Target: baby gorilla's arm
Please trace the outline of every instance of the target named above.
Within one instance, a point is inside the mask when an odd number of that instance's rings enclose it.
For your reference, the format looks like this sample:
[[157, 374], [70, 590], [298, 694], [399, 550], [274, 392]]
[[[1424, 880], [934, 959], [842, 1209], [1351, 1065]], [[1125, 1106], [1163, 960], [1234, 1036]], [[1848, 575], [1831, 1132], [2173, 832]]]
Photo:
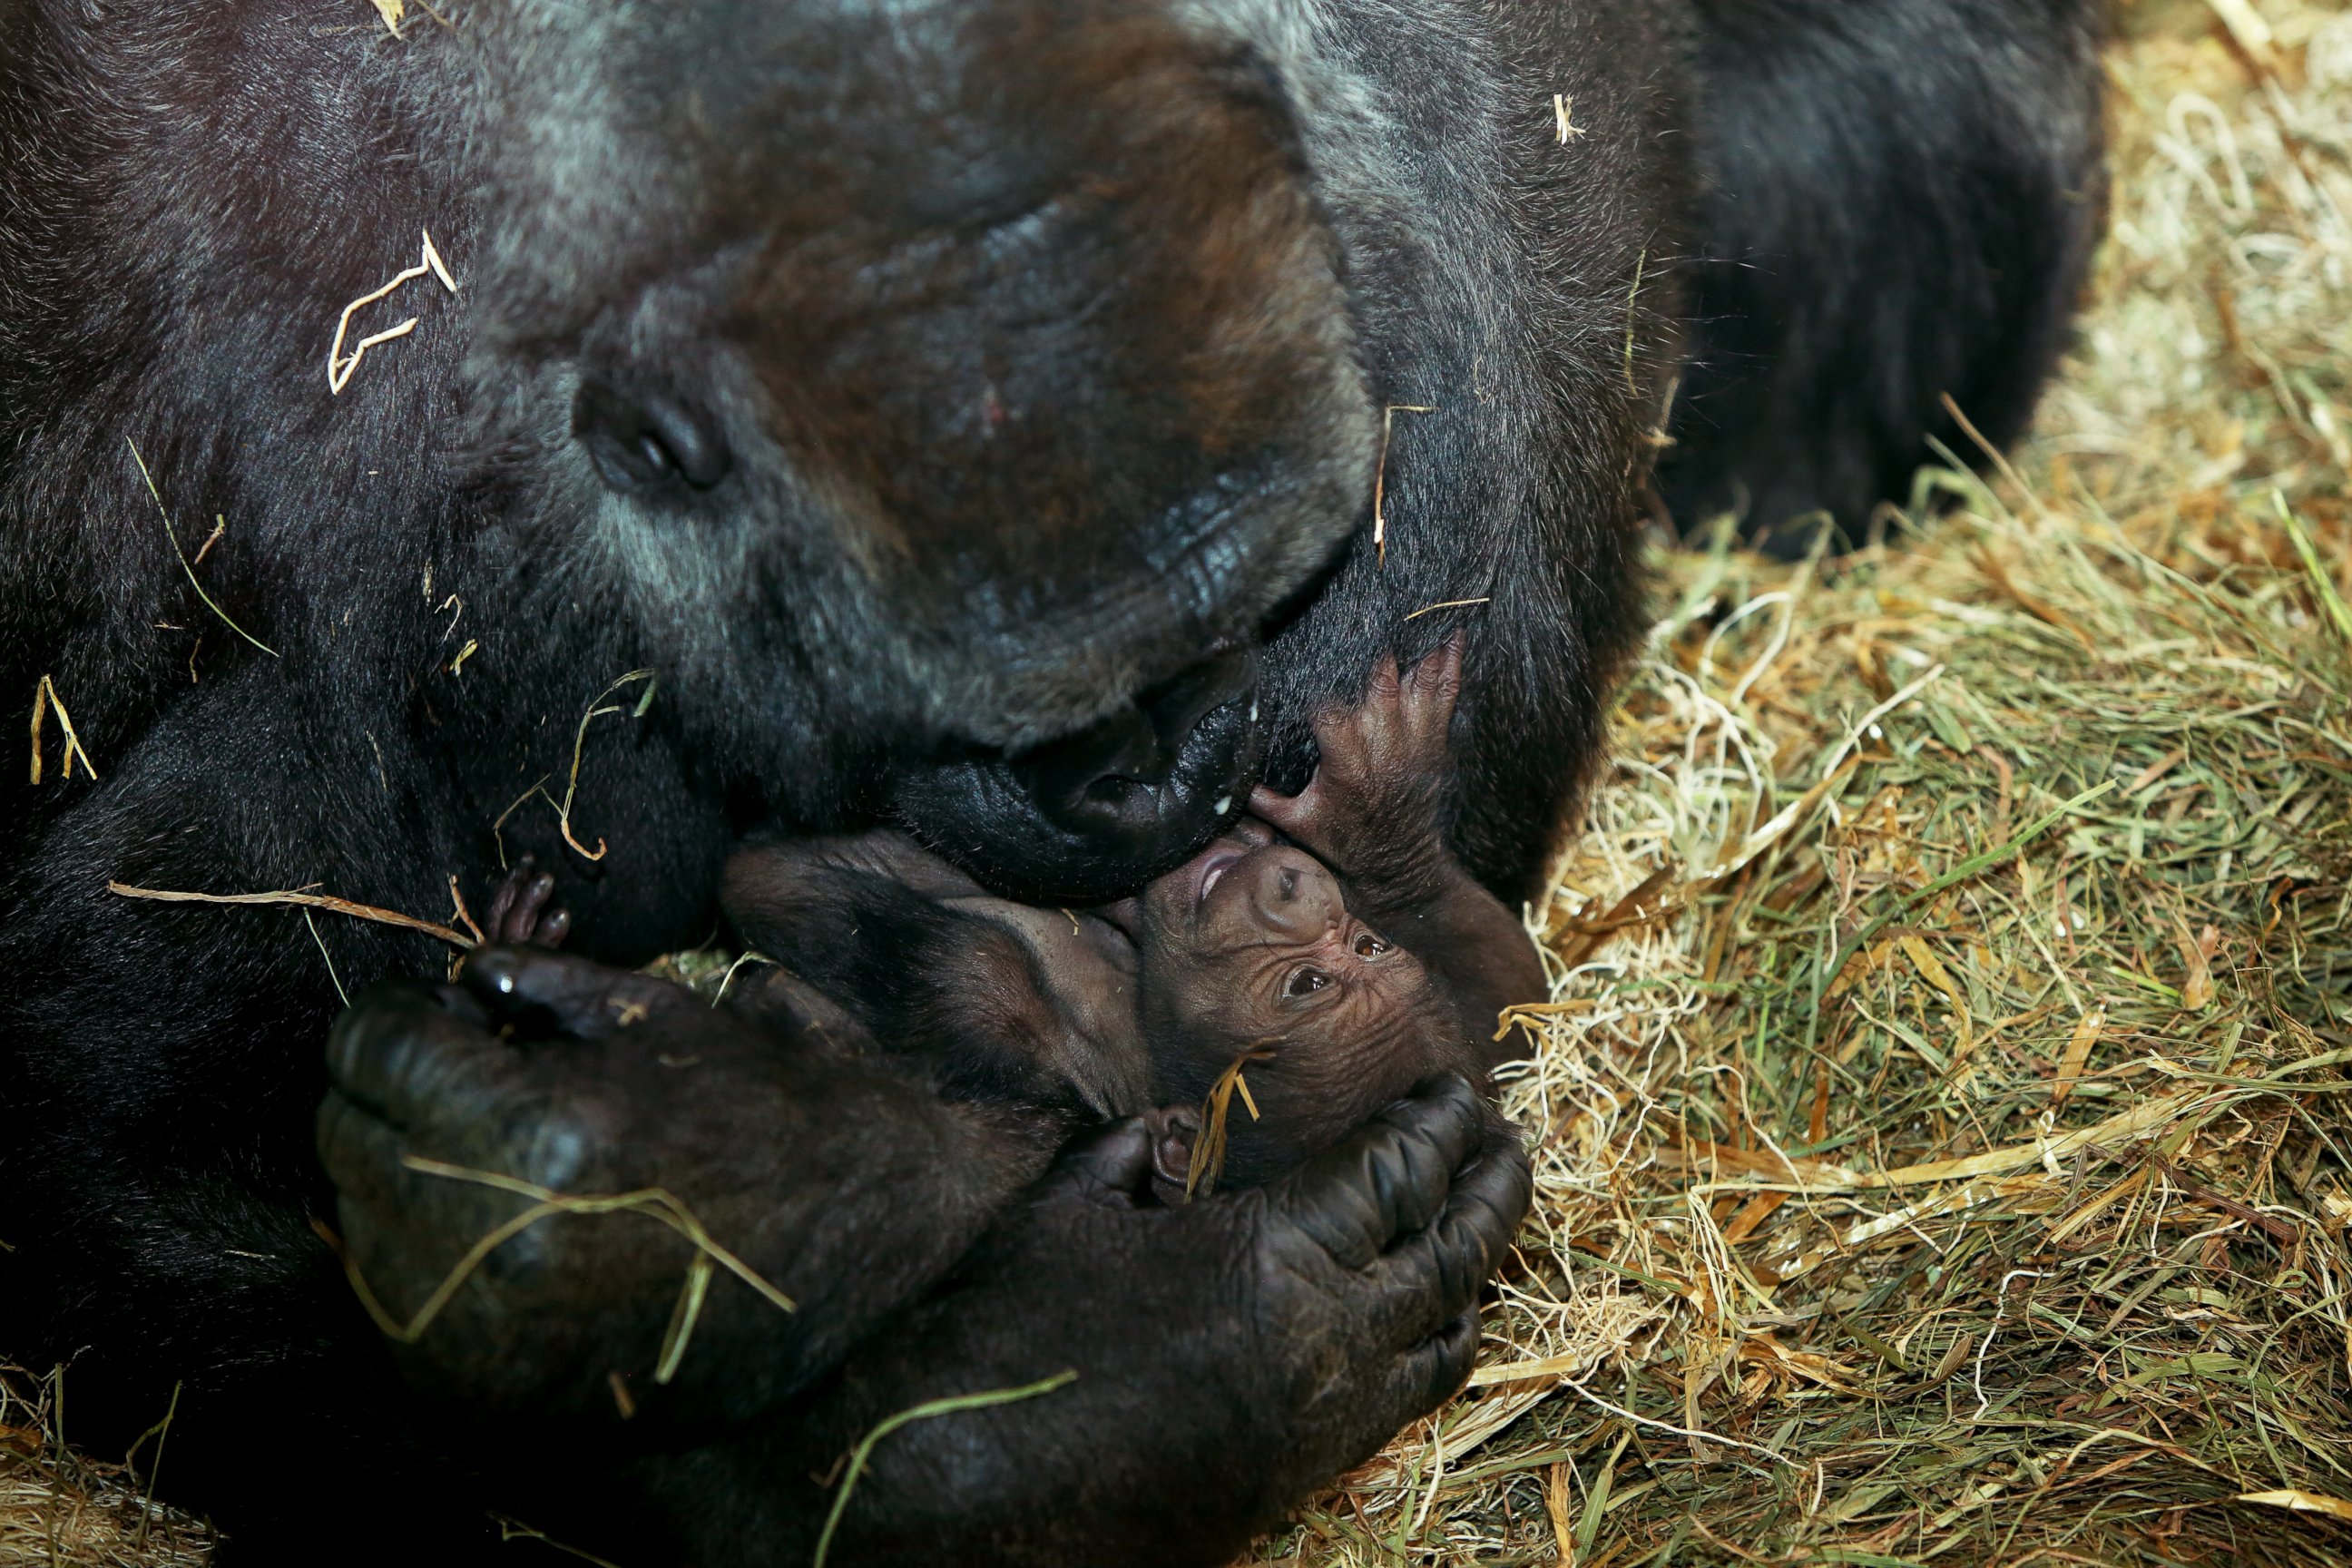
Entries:
[[1346, 883], [1351, 910], [1416, 957], [1447, 991], [1490, 1066], [1508, 1058], [1507, 1047], [1488, 1043], [1504, 1007], [1544, 999], [1549, 989], [1541, 961], [1519, 921], [1467, 873], [1444, 842], [1443, 819], [1452, 763], [1448, 731], [1461, 684], [1462, 643], [1456, 636], [1403, 672], [1391, 654], [1376, 666], [1360, 704], [1327, 709], [1312, 721], [1321, 760], [1307, 787], [1294, 798], [1259, 788], [1251, 809], [1324, 860]]
[[[1055, 964], [1022, 933], [1019, 918], [1031, 912], [984, 897], [976, 883], [899, 834], [877, 832], [847, 837], [782, 841], [747, 847], [730, 859], [721, 900], [741, 938], [853, 1018], [878, 1051], [919, 1065], [950, 1097], [1020, 1107], [1055, 1120], [1047, 1133], [1141, 1109], [1146, 1075], [1139, 1043], [1115, 1025], [1133, 1005], [1124, 997], [1093, 998], [1107, 983], [1073, 952]], [[750, 987], [755, 1005], [761, 992], [792, 981], [773, 974]]]

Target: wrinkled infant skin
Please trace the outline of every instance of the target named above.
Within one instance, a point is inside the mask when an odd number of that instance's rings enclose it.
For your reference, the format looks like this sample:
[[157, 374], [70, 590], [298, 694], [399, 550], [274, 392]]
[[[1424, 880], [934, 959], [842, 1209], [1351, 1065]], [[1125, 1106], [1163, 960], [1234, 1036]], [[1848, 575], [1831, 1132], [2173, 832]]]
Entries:
[[[1053, 1195], [1121, 1192], [1126, 1167], [1010, 1186], [962, 1109], [826, 1057], [814, 1019], [779, 1061], [616, 969], [709, 935], [721, 863], [748, 830], [842, 834], [897, 823], [1000, 892], [1064, 900], [1129, 893], [1205, 843], [1257, 784], [1302, 788], [1324, 702], [1465, 634], [1450, 848], [1507, 906], [1527, 897], [1597, 749], [1609, 678], [1643, 621], [1633, 557], [1654, 453], [1675, 494], [1769, 497], [1858, 520], [1922, 450], [1947, 391], [1998, 441], [2027, 416], [2099, 219], [2091, 0], [1591, 0], [1328, 7], [1290, 0], [973, 0], [967, 5], [448, 0], [392, 39], [357, 0], [231, 0], [204, 7], [0, 0], [0, 694], [54, 688], [97, 772], [0, 783], [0, 1352], [38, 1367], [70, 1356], [74, 1436], [119, 1453], [179, 1394], [163, 1491], [216, 1517], [244, 1562], [450, 1563], [497, 1551], [491, 1505], [562, 1539], [648, 1543], [637, 1561], [743, 1561], [807, 1534], [817, 1472], [878, 1412], [1077, 1364], [1080, 1383], [1028, 1405], [900, 1433], [837, 1558], [890, 1555], [896, 1528], [947, 1560], [1207, 1562], [1436, 1399], [1466, 1362], [1468, 1303], [1525, 1185], [1444, 1096], [1276, 1185], [1168, 1215]], [[671, 1187], [802, 1299], [782, 1332], [729, 1328], [749, 1289], [719, 1279], [678, 1382], [622, 1422], [588, 1328], [570, 1399], [421, 1411], [318, 1226], [457, 1257], [482, 1215], [401, 1152], [572, 1183]], [[576, 955], [470, 973], [459, 994], [377, 980], [446, 973], [428, 939], [321, 913], [131, 901], [106, 884], [232, 893], [308, 887], [424, 918], [450, 910], [449, 875], [530, 851], [558, 875]], [[353, 339], [416, 320], [330, 395], [325, 357], [344, 308], [418, 260], [425, 228], [461, 291], [424, 274], [352, 317]], [[552, 1222], [493, 1261], [509, 1285], [561, 1264], [569, 1233], [656, 1226], [635, 1215]], [[715, 1170], [752, 1106], [801, 1130], [753, 1167]], [[331, 1054], [345, 1091], [317, 1143], [339, 983], [361, 998]]]

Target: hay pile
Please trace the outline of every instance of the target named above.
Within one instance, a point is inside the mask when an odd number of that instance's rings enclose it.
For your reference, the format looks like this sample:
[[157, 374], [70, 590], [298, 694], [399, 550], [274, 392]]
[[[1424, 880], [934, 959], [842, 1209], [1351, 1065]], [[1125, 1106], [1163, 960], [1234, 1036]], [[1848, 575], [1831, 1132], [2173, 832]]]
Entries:
[[[2273, 0], [2138, 0], [2117, 58], [2116, 227], [2081, 344], [2015, 472], [1990, 486], [1947, 475], [1960, 510], [1905, 546], [1788, 569], [1720, 551], [1664, 561], [1665, 615], [1623, 700], [1616, 768], [1543, 916], [1559, 982], [1554, 1001], [1523, 1016], [1540, 1049], [1510, 1094], [1538, 1145], [1538, 1208], [1505, 1274], [1475, 1385], [1255, 1554], [1311, 1563], [2352, 1563], [2352, 15]], [[0, 1409], [0, 1564], [195, 1562], [200, 1538], [159, 1518], [134, 1552], [141, 1503], [119, 1474], [58, 1454], [37, 1409]]]
[[[211, 1536], [200, 1524], [148, 1499], [142, 1479], [119, 1465], [96, 1462], [66, 1447], [58, 1436], [58, 1383], [54, 1374], [37, 1380], [16, 1368], [0, 1365], [0, 1565], [48, 1568], [199, 1568], [211, 1558]], [[168, 1442], [168, 1429], [143, 1438], [138, 1454], [142, 1476], [153, 1467], [159, 1436]]]
[[1475, 1386], [1258, 1554], [1318, 1563], [2352, 1563], [2352, 522], [2343, 499], [2352, 406], [2352, 16], [2269, 3], [2266, 40], [2236, 6], [2142, 6], [2118, 59], [2116, 224], [2082, 343], [2017, 468], [1990, 486], [1942, 475], [1960, 510], [1910, 544], [1789, 569], [1720, 552], [1664, 562], [1669, 605], [1619, 715], [1617, 767], [1543, 917], [1559, 978], [1554, 1001], [1524, 1016], [1540, 1047], [1509, 1100], [1538, 1142], [1538, 1208], [1507, 1270]]

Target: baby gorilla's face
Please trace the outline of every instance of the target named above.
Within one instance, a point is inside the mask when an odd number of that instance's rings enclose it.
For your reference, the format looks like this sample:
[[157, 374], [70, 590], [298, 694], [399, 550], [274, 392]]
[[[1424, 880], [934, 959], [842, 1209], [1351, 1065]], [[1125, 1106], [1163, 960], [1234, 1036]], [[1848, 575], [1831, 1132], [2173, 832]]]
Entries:
[[1427, 973], [1418, 960], [1349, 912], [1337, 878], [1313, 856], [1279, 841], [1263, 824], [1246, 820], [1189, 863], [1151, 884], [1135, 906], [1143, 1021], [1152, 1054], [1155, 1097], [1197, 1103], [1238, 1057], [1255, 1047], [1271, 1049], [1271, 1057], [1244, 1069], [1261, 1121], [1246, 1125], [1238, 1110], [1228, 1121], [1227, 1185], [1266, 1180], [1331, 1142], [1433, 1072], [1462, 1069], [1460, 1047]]

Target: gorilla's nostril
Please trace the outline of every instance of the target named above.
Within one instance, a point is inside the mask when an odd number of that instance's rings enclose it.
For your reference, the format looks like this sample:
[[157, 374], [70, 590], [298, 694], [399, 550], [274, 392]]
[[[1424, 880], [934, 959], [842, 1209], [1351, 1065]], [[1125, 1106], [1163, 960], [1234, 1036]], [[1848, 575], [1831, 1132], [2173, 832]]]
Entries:
[[1296, 868], [1285, 867], [1278, 873], [1278, 885], [1280, 896], [1286, 902], [1297, 899], [1300, 877], [1299, 871]]
[[659, 391], [626, 391], [598, 375], [584, 378], [574, 403], [573, 429], [606, 485], [622, 491], [644, 491], [678, 481], [701, 490], [717, 485], [731, 468], [731, 454], [713, 424], [676, 397]]

